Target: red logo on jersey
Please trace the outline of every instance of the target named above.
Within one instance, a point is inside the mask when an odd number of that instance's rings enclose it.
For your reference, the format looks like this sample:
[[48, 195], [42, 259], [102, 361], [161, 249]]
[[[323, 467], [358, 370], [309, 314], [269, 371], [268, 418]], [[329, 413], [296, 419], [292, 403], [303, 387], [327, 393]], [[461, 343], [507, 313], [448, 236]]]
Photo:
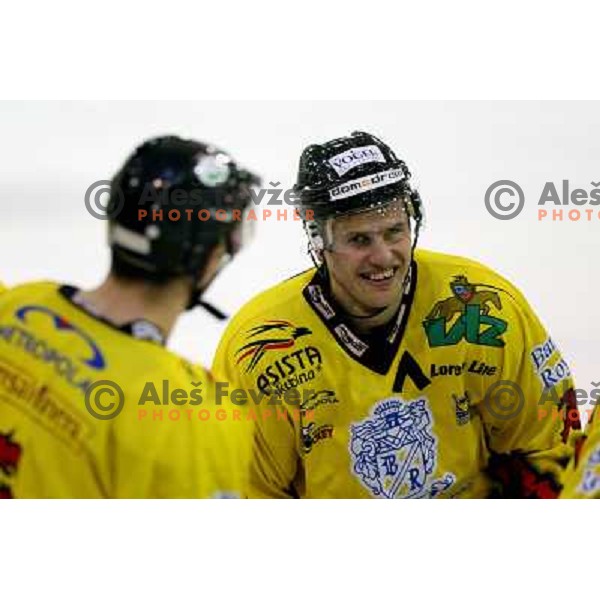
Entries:
[[562, 434], [562, 441], [566, 443], [572, 430], [580, 431], [582, 429], [579, 411], [576, 400], [576, 396], [574, 390], [571, 388], [565, 392], [560, 401], [560, 408], [561, 412], [564, 411], [564, 421]]
[[252, 341], [246, 344], [236, 351], [236, 355], [240, 355], [237, 360], [237, 365], [248, 357], [252, 357], [246, 369], [247, 372], [252, 371], [268, 350], [278, 350], [292, 348], [295, 344], [297, 338], [311, 334], [311, 330], [305, 327], [296, 327], [289, 321], [271, 320], [262, 325], [257, 326], [249, 330], [247, 337], [249, 339], [256, 336], [268, 333], [270, 337]]
[[12, 440], [12, 433], [7, 434], [0, 434], [0, 469], [5, 475], [10, 476], [16, 472], [22, 452], [21, 446]]

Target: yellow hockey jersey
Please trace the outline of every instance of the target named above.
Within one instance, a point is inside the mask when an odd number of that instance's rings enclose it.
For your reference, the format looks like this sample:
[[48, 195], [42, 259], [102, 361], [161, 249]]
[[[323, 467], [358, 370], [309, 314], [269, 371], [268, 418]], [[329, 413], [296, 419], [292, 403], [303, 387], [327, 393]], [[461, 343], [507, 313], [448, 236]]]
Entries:
[[564, 407], [575, 400], [570, 370], [555, 344], [518, 290], [489, 268], [463, 258], [417, 250], [399, 312], [390, 324], [366, 336], [355, 331], [329, 293], [326, 279], [314, 268], [278, 285], [254, 298], [232, 319], [220, 343], [212, 370], [216, 377], [231, 381], [231, 386], [244, 389], [257, 412], [248, 491], [250, 497], [360, 498], [509, 497], [556, 497], [560, 490], [562, 473], [573, 452], [565, 442], [578, 420], [565, 420]]
[[[565, 484], [560, 498], [567, 499], [600, 499], [600, 418], [597, 413], [599, 409], [595, 409], [591, 419], [587, 426], [585, 436], [576, 440], [576, 452], [565, 474]], [[599, 398], [595, 395], [594, 404]]]
[[0, 498], [158, 498], [239, 497], [246, 471], [244, 464], [248, 454], [246, 424], [227, 408], [214, 405], [214, 381], [203, 368], [191, 365], [157, 343], [158, 329], [143, 319], [119, 328], [93, 316], [72, 301], [76, 288], [46, 282], [28, 284], [0, 291]]

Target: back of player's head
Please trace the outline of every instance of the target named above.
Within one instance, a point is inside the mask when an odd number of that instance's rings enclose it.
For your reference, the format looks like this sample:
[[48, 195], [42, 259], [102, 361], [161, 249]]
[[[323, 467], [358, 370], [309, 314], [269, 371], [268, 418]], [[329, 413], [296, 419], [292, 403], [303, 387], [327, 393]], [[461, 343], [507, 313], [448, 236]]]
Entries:
[[109, 241], [112, 253], [112, 269], [114, 273], [132, 279], [161, 282], [185, 275], [198, 280], [212, 250], [220, 243], [224, 243], [230, 255], [238, 249], [239, 228], [243, 223], [243, 212], [250, 202], [250, 187], [260, 183], [259, 178], [236, 164], [229, 154], [209, 144], [172, 136], [152, 138], [139, 146], [126, 161], [112, 180], [110, 199], [107, 209], [109, 216]]

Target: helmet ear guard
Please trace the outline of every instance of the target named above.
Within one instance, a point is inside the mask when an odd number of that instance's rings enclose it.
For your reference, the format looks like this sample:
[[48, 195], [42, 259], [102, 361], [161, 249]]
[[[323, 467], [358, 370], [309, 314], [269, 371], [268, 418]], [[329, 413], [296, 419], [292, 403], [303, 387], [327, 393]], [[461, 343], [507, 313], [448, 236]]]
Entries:
[[311, 246], [311, 250], [317, 253], [322, 253], [325, 248], [325, 244], [322, 231], [320, 225], [316, 221], [312, 220], [303, 220], [303, 225]]
[[[321, 223], [313, 219], [309, 220], [303, 219], [303, 226], [308, 239], [308, 252], [316, 267], [323, 263], [323, 252], [330, 247], [331, 241], [327, 242], [328, 232], [324, 231], [325, 227], [327, 227], [327, 223], [331, 223], [331, 220], [325, 223]], [[329, 232], [329, 237], [331, 237], [331, 232]]]
[[421, 227], [425, 221], [424, 207], [422, 202], [421, 197], [417, 189], [412, 188], [407, 198], [407, 208], [409, 215], [415, 222], [417, 227]]

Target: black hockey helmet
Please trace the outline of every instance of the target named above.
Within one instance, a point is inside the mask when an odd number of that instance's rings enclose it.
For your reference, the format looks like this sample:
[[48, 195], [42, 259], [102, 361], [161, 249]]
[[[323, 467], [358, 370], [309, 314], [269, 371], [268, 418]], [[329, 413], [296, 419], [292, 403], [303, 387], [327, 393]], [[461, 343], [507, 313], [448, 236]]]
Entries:
[[383, 205], [402, 196], [407, 199], [412, 217], [420, 224], [423, 218], [421, 201], [418, 192], [410, 185], [411, 174], [405, 163], [397, 158], [393, 150], [378, 138], [368, 133], [357, 131], [348, 136], [331, 140], [322, 144], [313, 144], [304, 149], [301, 156], [295, 190], [299, 197], [302, 214], [320, 221], [350, 213], [366, 211]]
[[313, 259], [320, 259], [319, 253], [327, 244], [324, 225], [329, 219], [344, 215], [376, 209], [399, 199], [404, 200], [407, 213], [415, 222], [414, 246], [418, 238], [419, 230], [424, 218], [422, 203], [418, 192], [411, 184], [411, 174], [406, 164], [398, 158], [390, 147], [372, 134], [357, 131], [348, 136], [334, 139], [322, 144], [314, 144], [305, 148], [301, 155], [297, 180], [294, 189], [299, 199], [300, 211], [310, 243], [310, 249]]
[[165, 136], [149, 139], [135, 150], [112, 180], [107, 212], [109, 216], [109, 241], [113, 255], [113, 264], [121, 271], [139, 278], [161, 282], [176, 276], [189, 275], [196, 281], [200, 278], [210, 252], [219, 242], [224, 242], [230, 255], [237, 251], [240, 226], [244, 223], [243, 213], [251, 199], [250, 188], [261, 183], [257, 176], [238, 166], [229, 154], [211, 145], [174, 136]]

